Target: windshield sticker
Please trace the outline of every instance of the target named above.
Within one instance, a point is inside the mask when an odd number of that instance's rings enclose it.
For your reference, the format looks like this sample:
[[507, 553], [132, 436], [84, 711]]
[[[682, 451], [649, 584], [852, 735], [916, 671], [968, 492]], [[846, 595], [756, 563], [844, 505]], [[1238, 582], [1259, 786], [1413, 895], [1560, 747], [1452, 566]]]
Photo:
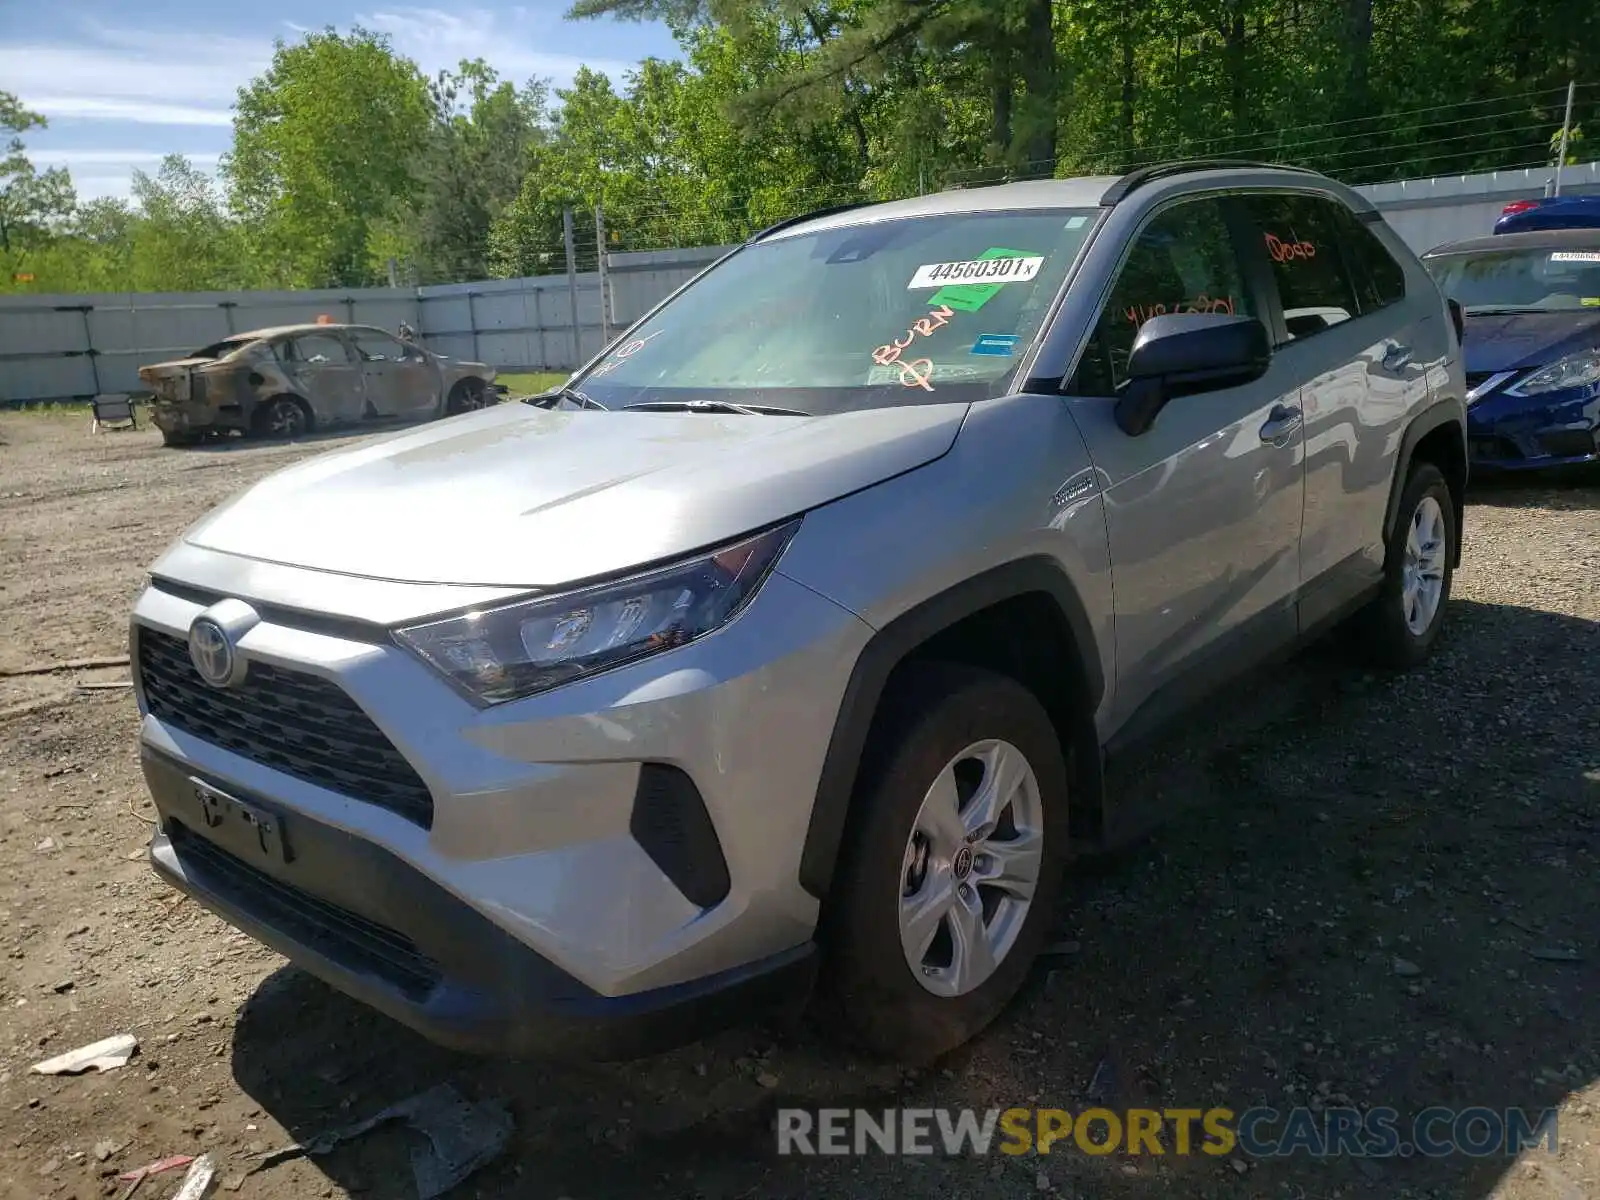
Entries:
[[1018, 335], [985, 334], [978, 337], [969, 352], [976, 355], [1011, 356], [1020, 339]]
[[1161, 303], [1148, 306], [1134, 305], [1123, 310], [1123, 315], [1128, 322], [1137, 328], [1155, 316], [1183, 313], [1207, 313], [1229, 315], [1236, 315], [1236, 303], [1233, 297], [1211, 298], [1203, 293], [1191, 300], [1181, 300], [1171, 306]]
[[[982, 282], [952, 282], [942, 287], [929, 300], [930, 305], [944, 305], [966, 312], [975, 312], [1001, 291], [1002, 283], [992, 282], [986, 277]], [[1027, 261], [1042, 264], [1043, 256], [1027, 251], [995, 247], [985, 251], [974, 261], [986, 263], [996, 260]], [[1037, 264], [1028, 276], [1030, 280], [1037, 274]]]
[[1580, 302], [1583, 307], [1600, 307], [1600, 297], [1582, 297]]
[[665, 330], [658, 330], [644, 338], [633, 340], [615, 350], [609, 358], [591, 373], [590, 378], [598, 378], [610, 373], [625, 362], [645, 346], [648, 342], [661, 334]]
[[1552, 263], [1600, 263], [1600, 251], [1557, 251], [1550, 254], [1549, 259]]
[[990, 251], [989, 256], [974, 260], [925, 264], [918, 267], [907, 289], [933, 288], [948, 283], [974, 282], [989, 283], [1025, 282], [1034, 278], [1043, 262], [1041, 256], [1015, 257], [1009, 252], [1001, 254]]
[[881, 366], [897, 365], [899, 369], [897, 378], [905, 386], [916, 386], [928, 391], [934, 390], [928, 380], [931, 375], [932, 362], [925, 358], [902, 362], [901, 355], [919, 336], [926, 337], [947, 324], [955, 312], [950, 307], [941, 305], [930, 312], [928, 316], [913, 321], [903, 337], [873, 350], [871, 355], [873, 362]]
[[1088, 217], [1079, 215], [1072, 217], [1066, 222], [1065, 229], [1069, 230], [1076, 230], [1083, 227], [1087, 223]]
[[1311, 242], [1285, 241], [1270, 233], [1266, 233], [1265, 239], [1270, 255], [1275, 263], [1283, 263], [1297, 259], [1310, 259], [1316, 257], [1316, 248]]

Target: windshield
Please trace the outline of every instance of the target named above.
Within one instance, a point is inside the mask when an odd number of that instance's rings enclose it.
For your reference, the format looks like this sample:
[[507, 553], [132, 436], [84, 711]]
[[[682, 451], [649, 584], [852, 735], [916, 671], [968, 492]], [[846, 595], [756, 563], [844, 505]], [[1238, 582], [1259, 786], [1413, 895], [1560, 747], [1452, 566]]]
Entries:
[[193, 358], [221, 358], [251, 343], [254, 339], [250, 337], [236, 337], [217, 342], [192, 352], [188, 357]]
[[776, 408], [813, 414], [886, 405], [984, 399], [1004, 392], [1093, 224], [1093, 209], [951, 214], [890, 220], [808, 234], [777, 237], [740, 250], [648, 320], [573, 385], [608, 409], [689, 401]]
[[1467, 312], [1506, 308], [1534, 311], [1553, 311], [1600, 307], [1600, 243], [1592, 248], [1524, 248], [1445, 255], [1424, 262], [1445, 295], [1459, 302]]

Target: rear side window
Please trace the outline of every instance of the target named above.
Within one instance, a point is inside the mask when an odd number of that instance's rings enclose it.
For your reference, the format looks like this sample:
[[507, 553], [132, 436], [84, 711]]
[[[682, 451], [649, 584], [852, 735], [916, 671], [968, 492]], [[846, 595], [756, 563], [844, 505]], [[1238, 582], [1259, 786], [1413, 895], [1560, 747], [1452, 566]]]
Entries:
[[1150, 317], [1175, 313], [1199, 312], [1255, 316], [1220, 200], [1202, 199], [1183, 203], [1154, 216], [1137, 236], [1118, 275], [1069, 390], [1077, 395], [1112, 396], [1126, 379], [1126, 365], [1139, 329]]
[[1362, 310], [1355, 282], [1342, 249], [1348, 231], [1340, 214], [1354, 222], [1354, 216], [1336, 202], [1317, 197], [1294, 195], [1245, 196], [1241, 201], [1261, 233], [1278, 288], [1290, 341], [1303, 340], [1360, 314]]
[[298, 337], [291, 344], [293, 361], [307, 365], [347, 364], [350, 360], [345, 344], [338, 338], [330, 335], [314, 334]]

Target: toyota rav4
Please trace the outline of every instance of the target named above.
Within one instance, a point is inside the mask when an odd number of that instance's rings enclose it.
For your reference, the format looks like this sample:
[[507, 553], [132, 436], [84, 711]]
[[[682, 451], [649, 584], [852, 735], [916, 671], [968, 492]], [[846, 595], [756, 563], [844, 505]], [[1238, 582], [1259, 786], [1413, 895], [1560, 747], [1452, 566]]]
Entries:
[[159, 812], [152, 863], [174, 885], [335, 986], [445, 1044], [487, 1052], [631, 1058], [803, 998], [858, 1047], [923, 1062], [975, 1036], [1015, 994], [1056, 922], [1068, 857], [1109, 844], [1127, 824], [1102, 784], [1104, 763], [1222, 682], [1340, 622], [1370, 659], [1395, 668], [1419, 664], [1439, 635], [1459, 554], [1466, 475], [1464, 377], [1452, 309], [1418, 261], [1358, 193], [1313, 173], [1253, 164], [1187, 162], [1111, 177], [1019, 183], [811, 214], [757, 234], [669, 297], [551, 394], [352, 445], [282, 470], [205, 516], [160, 558], [131, 618], [144, 771]]

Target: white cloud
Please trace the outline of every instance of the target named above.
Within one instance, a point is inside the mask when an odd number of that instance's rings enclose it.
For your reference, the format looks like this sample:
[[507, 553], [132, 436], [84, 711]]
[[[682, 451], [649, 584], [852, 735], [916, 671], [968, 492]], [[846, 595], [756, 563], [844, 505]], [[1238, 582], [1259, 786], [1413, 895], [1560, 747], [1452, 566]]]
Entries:
[[430, 75], [444, 68], [454, 68], [461, 59], [483, 58], [503, 76], [519, 84], [530, 77], [553, 77], [559, 86], [569, 83], [579, 67], [586, 65], [619, 81], [637, 63], [612, 58], [546, 52], [535, 48], [563, 19], [557, 15], [534, 15], [521, 6], [497, 13], [483, 8], [444, 9], [407, 6], [356, 14], [355, 23], [389, 35], [397, 52], [412, 58]]
[[237, 89], [269, 64], [273, 46], [268, 41], [185, 33], [182, 37], [86, 24], [71, 42], [9, 43], [0, 46], [0, 78], [29, 107], [48, 116], [159, 125], [228, 126]]
[[[45, 149], [29, 151], [28, 157], [36, 166], [45, 167], [81, 164], [88, 166], [126, 166], [130, 168], [157, 166], [172, 152], [107, 149], [103, 150]], [[207, 152], [182, 154], [195, 167], [215, 167], [220, 160], [220, 153]]]

